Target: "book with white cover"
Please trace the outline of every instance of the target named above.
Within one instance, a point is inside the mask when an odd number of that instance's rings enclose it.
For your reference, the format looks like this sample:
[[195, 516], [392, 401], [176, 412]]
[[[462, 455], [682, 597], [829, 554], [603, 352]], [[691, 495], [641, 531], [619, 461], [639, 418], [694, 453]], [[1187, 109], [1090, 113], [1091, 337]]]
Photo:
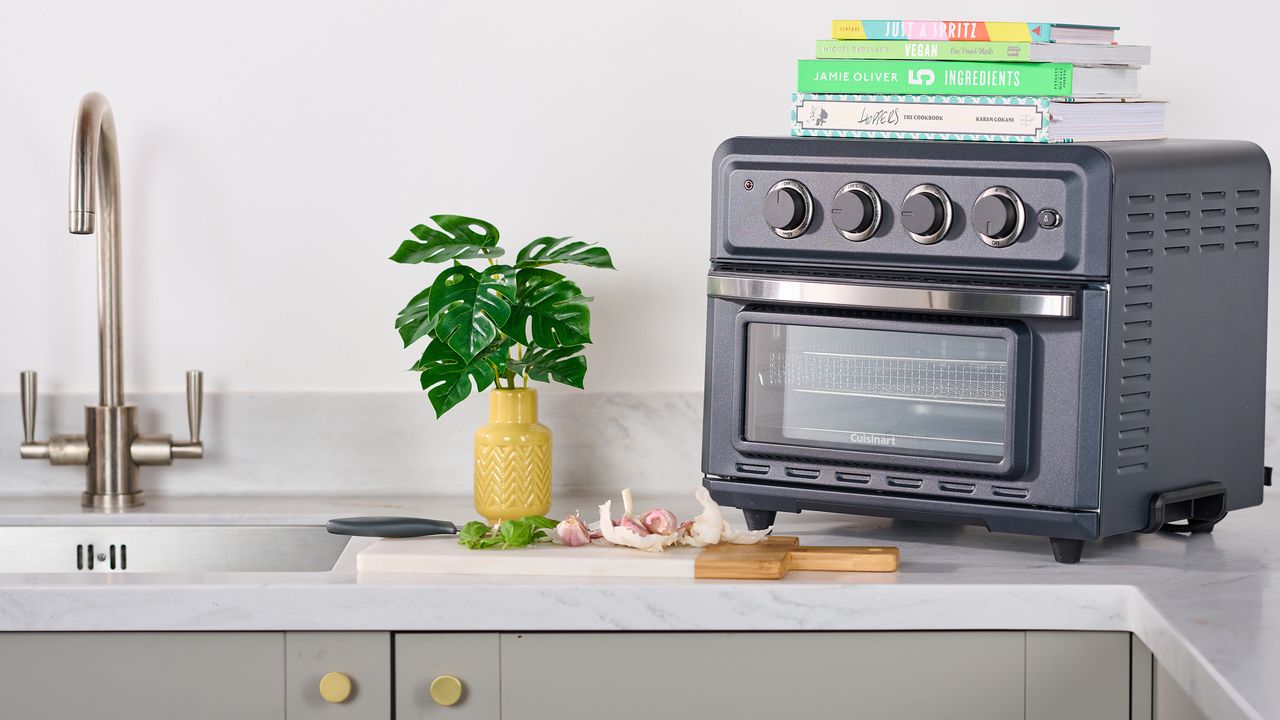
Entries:
[[800, 136], [882, 139], [952, 140], [1014, 142], [1072, 142], [1117, 140], [1165, 138], [1165, 102], [1145, 99], [1095, 99], [1020, 97], [793, 94], [791, 135]]

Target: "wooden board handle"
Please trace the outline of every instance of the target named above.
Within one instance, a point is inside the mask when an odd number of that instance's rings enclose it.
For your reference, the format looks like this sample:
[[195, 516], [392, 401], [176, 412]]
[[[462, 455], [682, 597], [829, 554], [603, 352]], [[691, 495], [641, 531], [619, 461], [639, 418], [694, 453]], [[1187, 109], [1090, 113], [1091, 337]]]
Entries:
[[830, 571], [889, 572], [899, 569], [900, 555], [898, 547], [853, 546], [851, 547], [798, 547], [791, 549], [788, 556], [790, 570]]

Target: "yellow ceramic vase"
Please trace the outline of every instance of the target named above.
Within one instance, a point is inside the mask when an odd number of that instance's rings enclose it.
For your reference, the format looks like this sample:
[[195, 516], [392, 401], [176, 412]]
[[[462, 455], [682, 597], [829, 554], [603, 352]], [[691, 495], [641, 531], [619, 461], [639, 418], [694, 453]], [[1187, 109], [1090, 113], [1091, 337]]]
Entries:
[[533, 514], [543, 515], [549, 511], [551, 503], [551, 431], [537, 421], [537, 393], [530, 389], [495, 389], [490, 392], [490, 420], [475, 432], [474, 497], [475, 510], [492, 524], [507, 519], [513, 519]]

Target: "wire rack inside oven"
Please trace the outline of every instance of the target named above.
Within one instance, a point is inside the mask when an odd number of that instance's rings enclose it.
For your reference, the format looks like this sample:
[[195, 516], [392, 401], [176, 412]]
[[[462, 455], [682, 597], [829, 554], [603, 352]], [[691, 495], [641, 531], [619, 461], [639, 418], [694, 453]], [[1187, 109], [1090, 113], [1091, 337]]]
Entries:
[[903, 357], [879, 354], [861, 354], [817, 349], [794, 352], [770, 352], [766, 384], [799, 391], [974, 404], [1004, 404], [1008, 391], [1008, 362], [1001, 360], [980, 360], [925, 357]]

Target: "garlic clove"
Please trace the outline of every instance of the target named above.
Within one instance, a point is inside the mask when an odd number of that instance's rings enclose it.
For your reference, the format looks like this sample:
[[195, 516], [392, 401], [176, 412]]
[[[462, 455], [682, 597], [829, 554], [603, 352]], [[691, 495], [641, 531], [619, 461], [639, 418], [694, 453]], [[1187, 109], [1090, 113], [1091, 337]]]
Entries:
[[641, 522], [636, 520], [630, 516], [624, 515], [618, 526], [631, 530], [641, 536], [651, 535], [651, 531]]
[[615, 526], [612, 521], [611, 512], [611, 501], [607, 501], [599, 506], [600, 516], [600, 530], [603, 540], [615, 545], [629, 547], [650, 552], [660, 552], [666, 547], [679, 542], [679, 536], [676, 532], [669, 535], [650, 534], [640, 535], [627, 521], [628, 519], [625, 515], [622, 522]]
[[646, 530], [652, 533], [663, 534], [663, 535], [670, 534], [678, 530], [678, 525], [677, 520], [673, 513], [661, 508], [655, 508], [645, 513], [641, 519], [641, 523]]
[[554, 535], [559, 544], [572, 547], [585, 545], [590, 543], [592, 533], [576, 514], [570, 516], [555, 526]]

